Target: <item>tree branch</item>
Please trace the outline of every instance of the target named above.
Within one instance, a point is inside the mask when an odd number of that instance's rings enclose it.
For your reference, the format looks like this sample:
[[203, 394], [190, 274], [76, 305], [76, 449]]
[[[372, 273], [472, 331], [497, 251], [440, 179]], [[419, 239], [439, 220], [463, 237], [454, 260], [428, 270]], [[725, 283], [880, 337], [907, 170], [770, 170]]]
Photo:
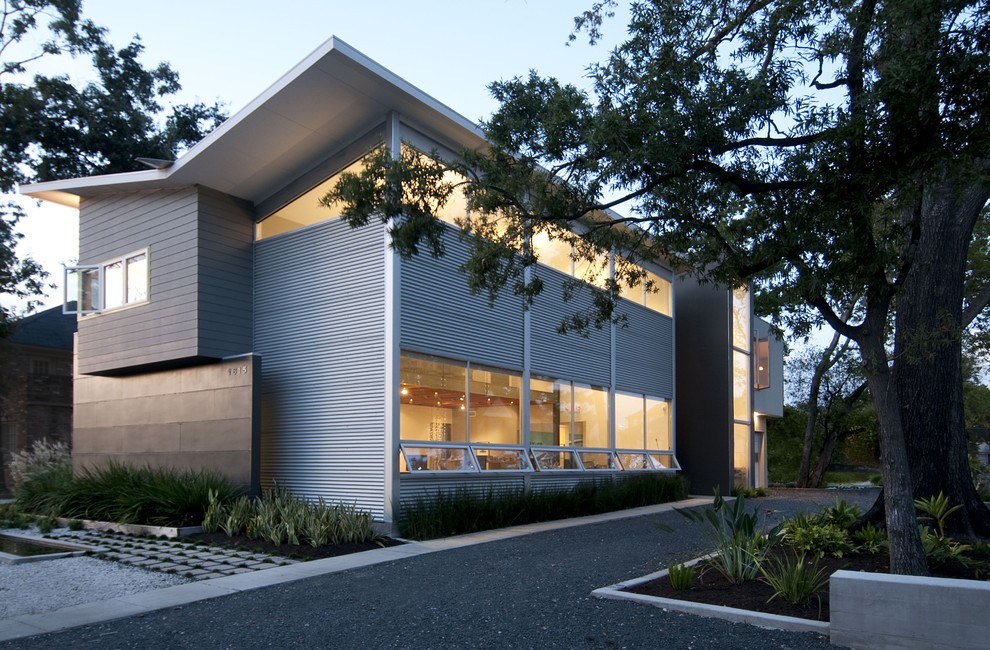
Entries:
[[971, 324], [990, 303], [990, 282], [975, 296], [971, 297], [968, 301], [968, 305], [962, 314], [962, 327], [965, 328]]

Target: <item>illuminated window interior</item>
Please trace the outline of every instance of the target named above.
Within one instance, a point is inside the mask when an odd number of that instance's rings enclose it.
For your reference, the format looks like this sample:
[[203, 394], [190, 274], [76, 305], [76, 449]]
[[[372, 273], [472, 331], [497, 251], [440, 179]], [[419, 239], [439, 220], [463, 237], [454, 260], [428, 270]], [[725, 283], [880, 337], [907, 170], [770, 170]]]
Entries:
[[[566, 380], [532, 377], [525, 391], [520, 372], [406, 352], [400, 356], [399, 418], [400, 430], [400, 471], [407, 473], [428, 472], [455, 472], [658, 469], [678, 469], [673, 455], [669, 401], [649, 396], [617, 392], [615, 398], [616, 446], [610, 443], [609, 391], [605, 388]], [[528, 446], [521, 416], [525, 399], [529, 400]]]
[[320, 201], [335, 185], [343, 173], [360, 173], [363, 168], [363, 160], [359, 159], [287, 204], [261, 221], [256, 226], [256, 239], [259, 240], [339, 217], [343, 210], [343, 204], [336, 203], [328, 207], [320, 207]]
[[[672, 316], [672, 286], [670, 281], [650, 271], [642, 269], [645, 274], [641, 279], [631, 286], [621, 283], [619, 293], [621, 297], [668, 316]], [[632, 264], [618, 257], [617, 263], [626, 264]]]

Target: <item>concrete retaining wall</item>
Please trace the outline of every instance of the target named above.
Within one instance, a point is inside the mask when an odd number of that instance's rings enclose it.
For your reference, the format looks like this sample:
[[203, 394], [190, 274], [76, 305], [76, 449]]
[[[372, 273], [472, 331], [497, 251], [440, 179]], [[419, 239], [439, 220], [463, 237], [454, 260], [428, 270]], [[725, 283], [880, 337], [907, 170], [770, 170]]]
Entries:
[[254, 492], [258, 492], [260, 481], [260, 356], [246, 355], [207, 365], [118, 377], [76, 375], [74, 399], [73, 462], [77, 471], [83, 467], [103, 465], [112, 460], [135, 466], [170, 467], [182, 470], [215, 469]]
[[832, 644], [862, 649], [887, 649], [930, 648], [981, 649], [990, 647], [990, 620], [986, 617], [990, 609], [990, 582], [842, 571], [837, 571], [830, 578], [830, 639]]

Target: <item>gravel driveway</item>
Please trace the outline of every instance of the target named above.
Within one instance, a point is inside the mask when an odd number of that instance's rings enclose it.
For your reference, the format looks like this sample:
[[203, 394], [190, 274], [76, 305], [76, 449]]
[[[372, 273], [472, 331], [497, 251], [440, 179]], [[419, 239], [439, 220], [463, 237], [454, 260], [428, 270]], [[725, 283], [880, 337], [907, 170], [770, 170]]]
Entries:
[[[597, 600], [589, 594], [593, 589], [642, 575], [669, 563], [696, 556], [706, 549], [704, 529], [671, 512], [539, 533], [445, 551], [226, 596], [140, 616], [0, 644], [0, 649], [13, 648], [242, 648], [299, 647], [356, 648], [829, 648], [828, 640], [817, 635], [781, 632], [675, 613], [633, 603]], [[787, 491], [785, 495], [752, 501], [771, 518], [834, 503], [836, 491]], [[844, 498], [867, 507], [877, 495], [875, 489], [843, 493]], [[659, 532], [657, 523], [673, 526], [674, 532]]]

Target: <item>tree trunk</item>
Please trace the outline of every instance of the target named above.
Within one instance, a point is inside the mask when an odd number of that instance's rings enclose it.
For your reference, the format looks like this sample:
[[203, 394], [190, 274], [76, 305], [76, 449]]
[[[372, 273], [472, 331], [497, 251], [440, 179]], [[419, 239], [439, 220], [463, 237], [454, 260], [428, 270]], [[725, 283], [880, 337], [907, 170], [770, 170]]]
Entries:
[[[802, 456], [798, 475], [797, 488], [817, 487], [821, 484], [812, 485], [809, 478], [809, 471], [813, 446], [814, 435], [818, 419], [821, 384], [827, 371], [834, 365], [839, 355], [834, 354], [841, 338], [839, 334], [835, 332], [830, 343], [825, 350], [816, 366], [811, 380], [806, 408], [807, 417], [803, 443]], [[840, 354], [845, 352], [844, 347]]]
[[976, 218], [990, 195], [984, 188], [957, 188], [954, 183], [946, 182], [926, 201], [921, 237], [913, 269], [904, 286], [902, 295], [910, 296], [904, 308], [898, 307], [895, 346], [898, 356], [895, 377], [902, 400], [902, 413], [911, 464], [915, 469], [915, 497], [927, 498], [943, 492], [952, 503], [964, 506], [949, 518], [949, 530], [966, 535], [990, 535], [990, 513], [976, 492], [969, 466], [968, 436], [965, 429], [962, 384], [962, 315], [967, 254]]
[[857, 340], [860, 349], [867, 381], [878, 419], [881, 444], [881, 469], [885, 487], [883, 493], [886, 526], [888, 538], [891, 572], [896, 574], [917, 575], [928, 575], [927, 561], [918, 532], [913, 497], [911, 475], [901, 418], [900, 405], [897, 390], [889, 369], [882, 336], [883, 322], [873, 324], [866, 335]]
[[834, 432], [827, 432], [816, 464], [809, 474], [806, 487], [811, 487], [818, 488], [822, 486], [825, 474], [831, 464], [839, 438]]
[[912, 268], [899, 294], [896, 313], [894, 378], [901, 403], [901, 414], [914, 482], [914, 498], [926, 498], [944, 493], [952, 504], [963, 504], [962, 508], [949, 518], [949, 530], [962, 535], [990, 535], [990, 512], [976, 493], [969, 466], [968, 437], [965, 428], [962, 392], [961, 340], [966, 262], [973, 228], [980, 211], [990, 196], [988, 188], [971, 185], [962, 187], [948, 181], [927, 192], [923, 206], [922, 229]]

